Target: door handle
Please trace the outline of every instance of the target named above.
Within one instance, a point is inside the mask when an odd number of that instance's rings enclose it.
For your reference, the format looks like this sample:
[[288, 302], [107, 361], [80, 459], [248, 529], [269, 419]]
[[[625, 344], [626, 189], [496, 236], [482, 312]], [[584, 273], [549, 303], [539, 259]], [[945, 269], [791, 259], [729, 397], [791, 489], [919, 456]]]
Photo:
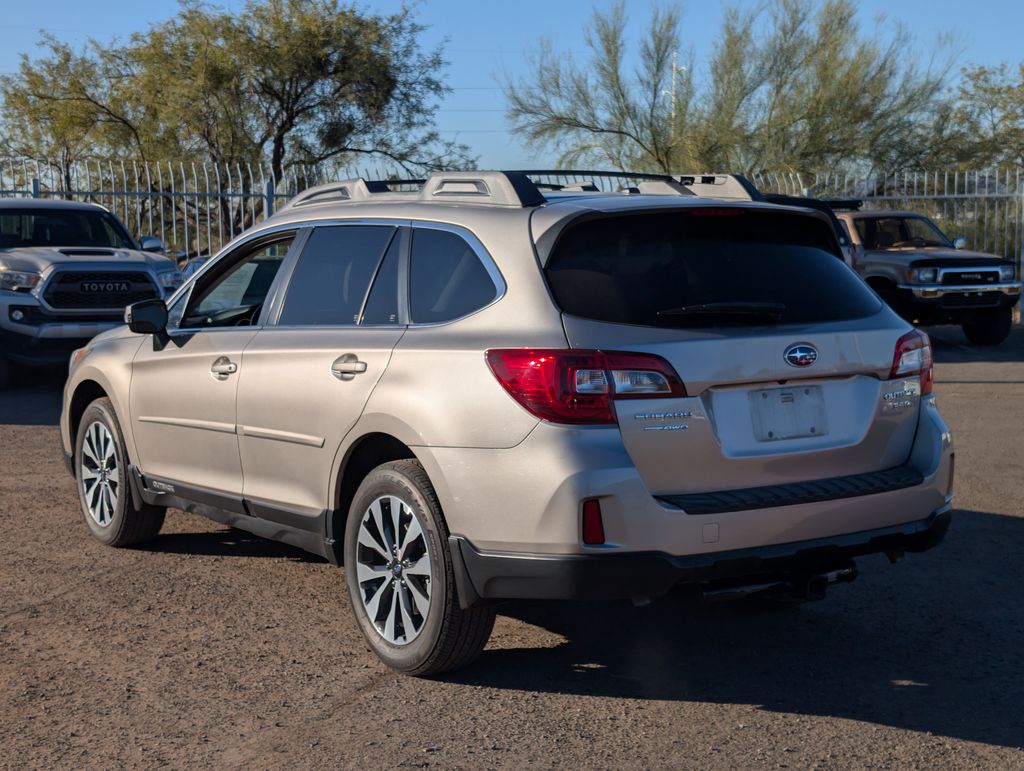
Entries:
[[217, 379], [224, 380], [230, 375], [236, 373], [238, 368], [237, 364], [233, 362], [225, 355], [215, 360], [211, 366], [210, 370]]
[[352, 380], [356, 374], [366, 373], [367, 369], [367, 362], [360, 361], [355, 354], [349, 353], [343, 355], [334, 361], [331, 366], [331, 373], [340, 380], [347, 381]]

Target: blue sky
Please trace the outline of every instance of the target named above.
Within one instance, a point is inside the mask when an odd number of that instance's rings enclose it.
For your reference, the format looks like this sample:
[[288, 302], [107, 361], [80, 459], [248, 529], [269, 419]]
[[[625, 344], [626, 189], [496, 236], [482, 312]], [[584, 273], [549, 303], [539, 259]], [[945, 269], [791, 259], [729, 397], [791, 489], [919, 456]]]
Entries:
[[[500, 79], [504, 73], [527, 78], [529, 54], [543, 35], [553, 40], [556, 50], [582, 52], [582, 29], [594, 7], [607, 8], [612, 0], [425, 0], [418, 5], [417, 18], [429, 27], [422, 41], [430, 47], [446, 40], [447, 82], [454, 90], [439, 107], [436, 118], [440, 131], [470, 145], [484, 168], [517, 168], [555, 163], [552, 152], [525, 146], [507, 130]], [[916, 50], [924, 62], [939, 33], [950, 32], [956, 36], [961, 65], [972, 63], [991, 65], [1007, 62], [1015, 66], [1024, 59], [1024, 2], [1020, 0], [977, 0], [969, 4], [959, 0], [859, 0], [859, 17], [863, 28], [868, 29], [879, 14], [906, 24], [915, 36]], [[176, 13], [176, 0], [0, 0], [0, 63], [0, 73], [16, 71], [20, 53], [34, 54], [41, 29], [63, 40], [79, 44], [90, 36], [106, 41], [115, 36], [125, 36]], [[720, 23], [723, 4], [697, 0], [682, 3], [684, 47], [692, 46], [698, 63], [709, 52]], [[631, 33], [644, 28], [652, 3], [632, 0], [628, 4]], [[390, 12], [401, 6], [401, 0], [378, 0], [360, 3], [371, 11]], [[237, 9], [245, 3], [236, 0], [213, 3]]]

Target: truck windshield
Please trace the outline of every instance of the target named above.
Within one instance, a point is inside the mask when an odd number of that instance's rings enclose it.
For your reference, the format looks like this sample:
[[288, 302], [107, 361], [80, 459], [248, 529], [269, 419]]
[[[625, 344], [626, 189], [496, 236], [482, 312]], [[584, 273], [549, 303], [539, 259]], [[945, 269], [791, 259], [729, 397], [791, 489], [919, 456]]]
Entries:
[[937, 247], [952, 248], [952, 243], [928, 218], [917, 216], [888, 216], [883, 217], [859, 218], [855, 220], [857, 229], [862, 242], [867, 249], [876, 249], [932, 246]]
[[43, 246], [48, 247], [71, 247], [136, 248], [131, 238], [119, 221], [110, 213], [100, 210], [48, 208], [2, 208], [0, 212], [0, 249]]

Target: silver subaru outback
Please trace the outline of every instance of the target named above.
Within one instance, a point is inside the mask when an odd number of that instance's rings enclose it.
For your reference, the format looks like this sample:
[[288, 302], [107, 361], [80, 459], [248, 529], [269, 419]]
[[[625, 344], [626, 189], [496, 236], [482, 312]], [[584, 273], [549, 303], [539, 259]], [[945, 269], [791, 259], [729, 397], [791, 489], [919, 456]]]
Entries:
[[125, 547], [157, 536], [168, 508], [181, 509], [297, 546], [342, 565], [355, 616], [372, 648], [388, 666], [414, 675], [437, 673], [464, 665], [480, 653], [493, 627], [495, 601], [512, 598], [649, 599], [681, 587], [712, 600], [763, 592], [810, 600], [856, 575], [855, 557], [883, 552], [893, 559], [937, 545], [949, 526], [953, 471], [951, 436], [934, 403], [930, 340], [893, 313], [845, 264], [829, 220], [816, 211], [698, 197], [667, 178], [646, 177], [613, 194], [541, 183], [521, 172], [434, 173], [417, 188], [354, 180], [313, 188], [224, 249], [168, 300], [147, 300], [129, 308], [126, 326], [104, 333], [73, 355], [61, 421], [62, 440], [88, 529], [103, 543]]

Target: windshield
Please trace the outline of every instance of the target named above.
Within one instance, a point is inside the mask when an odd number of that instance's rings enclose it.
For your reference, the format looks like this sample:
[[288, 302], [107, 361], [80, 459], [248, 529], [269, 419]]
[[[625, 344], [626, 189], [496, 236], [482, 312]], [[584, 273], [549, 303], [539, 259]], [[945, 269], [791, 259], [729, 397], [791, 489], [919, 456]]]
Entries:
[[952, 248], [952, 243], [929, 219], [919, 216], [891, 216], [885, 217], [859, 218], [855, 220], [856, 226], [862, 242], [867, 249], [922, 247], [930, 246]]
[[85, 209], [35, 208], [0, 208], [0, 249], [43, 246], [52, 247], [71, 247], [136, 248], [134, 243], [117, 218], [105, 211]]
[[881, 306], [860, 280], [831, 250], [833, 236], [826, 222], [804, 215], [736, 209], [696, 209], [679, 213], [642, 213], [584, 221], [570, 226], [560, 238], [545, 269], [546, 279], [561, 309], [574, 316], [617, 323], [682, 328], [827, 322], [866, 317], [878, 312]]

